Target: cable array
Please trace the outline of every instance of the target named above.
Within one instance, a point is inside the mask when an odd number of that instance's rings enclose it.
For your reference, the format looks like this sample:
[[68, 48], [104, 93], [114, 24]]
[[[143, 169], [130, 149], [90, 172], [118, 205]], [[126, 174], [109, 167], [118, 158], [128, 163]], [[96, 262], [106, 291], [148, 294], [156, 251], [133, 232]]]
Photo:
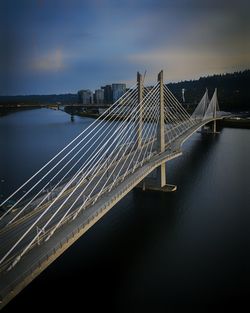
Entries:
[[[1, 242], [0, 261], [0, 267], [7, 263], [12, 265], [8, 268], [13, 268], [26, 253], [37, 244], [41, 244], [41, 236], [45, 242], [49, 240], [59, 228], [67, 222], [75, 220], [80, 214], [84, 214], [90, 210], [97, 201], [101, 201], [104, 196], [118, 189], [120, 184], [141, 167], [150, 164], [151, 160], [159, 154], [157, 142], [159, 135], [159, 129], [165, 129], [165, 145], [171, 150], [172, 145], [179, 139], [185, 137], [189, 132], [199, 128], [206, 121], [215, 118], [216, 110], [219, 109], [216, 89], [210, 102], [207, 90], [191, 116], [176, 98], [166, 85], [162, 86], [159, 82], [151, 87], [143, 87], [142, 100], [139, 103], [139, 81], [100, 116], [86, 127], [79, 135], [70, 142], [6, 199], [1, 204], [3, 213], [0, 217], [0, 232], [18, 229], [13, 236], [8, 236], [8, 240]], [[161, 112], [164, 112], [164, 128], [159, 126]], [[164, 109], [160, 111], [161, 94], [163, 93]], [[10, 200], [15, 201], [11, 206], [6, 207]]]
[[219, 111], [219, 109], [217, 97], [217, 89], [215, 89], [214, 93], [211, 99], [211, 100], [208, 105], [207, 108], [206, 112], [204, 114], [203, 119], [204, 121], [215, 117], [216, 111]]
[[[97, 120], [93, 123], [75, 139], [70, 143], [40, 170], [7, 199], [17, 196], [24, 186], [27, 191], [19, 197], [16, 201], [0, 218], [1, 220], [6, 221], [11, 225], [30, 212], [40, 212], [35, 219], [28, 223], [19, 237], [11, 246], [0, 260], [0, 264], [6, 260], [9, 256], [18, 250], [22, 250], [18, 255], [17, 262], [28, 251], [41, 235], [47, 232], [47, 241], [70, 215], [74, 220], [81, 211], [85, 210], [101, 198], [104, 193], [113, 189], [132, 172], [150, 159], [154, 152], [157, 133], [157, 123], [159, 119], [159, 109], [158, 104], [159, 85], [158, 83], [142, 98], [144, 107], [142, 125], [142, 145], [138, 148], [137, 133], [140, 112], [139, 108], [137, 87], [132, 88]], [[18, 210], [14, 214], [10, 214], [14, 208]], [[52, 188], [44, 192], [48, 186]], [[27, 190], [28, 185], [32, 186]]]
[[167, 139], [166, 142], [171, 145], [171, 144], [175, 139], [179, 137], [191, 127], [194, 126], [195, 122], [184, 108], [180, 102], [176, 99], [172, 93], [165, 84], [164, 87], [164, 107], [166, 130], [166, 135]]
[[192, 115], [192, 118], [198, 121], [203, 119], [204, 116], [208, 108], [209, 103], [210, 101], [208, 95], [208, 90], [206, 89], [205, 93], [197, 106]]

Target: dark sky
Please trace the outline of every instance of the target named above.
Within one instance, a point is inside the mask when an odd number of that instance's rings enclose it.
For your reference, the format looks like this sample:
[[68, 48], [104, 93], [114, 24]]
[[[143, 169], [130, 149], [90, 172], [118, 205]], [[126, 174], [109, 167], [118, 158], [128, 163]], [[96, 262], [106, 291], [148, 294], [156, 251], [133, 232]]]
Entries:
[[74, 92], [83, 88], [95, 89], [104, 84], [115, 82], [125, 82], [129, 85], [134, 83], [137, 69], [142, 72], [147, 71], [147, 83], [153, 83], [159, 70], [164, 69], [165, 81], [175, 81], [198, 78], [204, 75], [236, 71], [250, 67], [250, 1], [240, 0], [86, 0], [0, 0], [0, 95], [29, 94], [40, 94]]

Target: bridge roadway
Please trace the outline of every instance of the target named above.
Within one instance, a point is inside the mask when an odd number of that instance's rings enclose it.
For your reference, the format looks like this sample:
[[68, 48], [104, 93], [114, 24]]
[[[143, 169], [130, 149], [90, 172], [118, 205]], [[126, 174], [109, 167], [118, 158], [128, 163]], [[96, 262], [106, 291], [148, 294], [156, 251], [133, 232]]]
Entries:
[[[2, 300], [2, 304], [0, 303], [0, 308], [7, 303], [28, 284], [42, 271], [60, 255], [94, 224], [130, 191], [144, 179], [149, 174], [161, 164], [182, 155], [181, 148], [182, 144], [195, 132], [202, 126], [214, 120], [212, 119], [206, 121], [202, 121], [190, 128], [178, 138], [166, 146], [166, 151], [161, 154], [153, 153], [150, 158], [143, 161], [139, 158], [139, 166], [133, 172], [133, 162], [127, 176], [123, 177], [126, 167], [126, 163], [124, 169], [121, 173], [120, 178], [115, 184], [113, 189], [107, 193], [110, 186], [113, 182], [111, 178], [101, 197], [96, 200], [94, 196], [99, 192], [101, 187], [95, 191], [95, 194], [89, 199], [85, 209], [81, 211], [76, 219], [72, 220], [73, 215], [82, 203], [82, 200], [77, 201], [68, 217], [65, 221], [48, 241], [44, 241], [49, 232], [58, 222], [68, 208], [68, 206], [62, 209], [53, 222], [43, 235], [39, 238], [39, 242], [35, 242], [32, 247], [15, 266], [15, 267], [8, 271], [8, 267], [12, 264], [16, 257], [32, 239], [36, 233], [36, 229], [30, 232], [26, 239], [22, 241], [18, 247], [13, 252], [8, 259], [0, 268], [0, 302]], [[42, 209], [29, 213], [14, 224], [3, 227], [0, 231], [0, 258], [12, 247], [14, 243], [37, 218], [49, 204], [48, 202]], [[39, 225], [41, 227], [65, 199], [69, 193], [65, 193], [51, 210], [50, 215], [46, 215]], [[96, 180], [95, 179], [85, 192], [87, 194], [95, 187]], [[75, 195], [77, 197], [87, 182], [85, 180]], [[133, 156], [132, 152], [130, 156], [126, 162], [129, 162]], [[103, 183], [108, 178], [104, 177]], [[155, 143], [154, 152], [156, 147], [156, 141]], [[118, 172], [119, 167], [114, 174]]]

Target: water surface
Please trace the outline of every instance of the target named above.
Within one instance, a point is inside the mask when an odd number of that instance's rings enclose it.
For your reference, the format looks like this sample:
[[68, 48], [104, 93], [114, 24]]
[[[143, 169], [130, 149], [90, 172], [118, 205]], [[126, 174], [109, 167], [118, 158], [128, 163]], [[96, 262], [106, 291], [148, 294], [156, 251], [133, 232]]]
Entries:
[[[170, 194], [133, 190], [101, 220], [9, 304], [4, 310], [36, 311], [38, 307], [42, 310], [63, 308], [71, 311], [146, 312], [183, 312], [196, 310], [202, 313], [206, 308], [213, 312], [234, 306], [238, 309], [244, 304], [249, 308], [250, 288], [250, 207], [249, 203], [250, 189], [249, 179], [250, 175], [250, 130], [224, 128], [219, 135], [210, 135], [194, 134], [183, 147], [184, 152], [183, 156], [167, 164], [167, 176], [169, 183], [177, 184], [178, 191]], [[0, 118], [0, 175], [2, 196], [6, 196], [22, 183], [89, 124], [93, 119], [76, 117], [72, 123], [69, 115], [62, 112], [44, 109], [14, 113]]]

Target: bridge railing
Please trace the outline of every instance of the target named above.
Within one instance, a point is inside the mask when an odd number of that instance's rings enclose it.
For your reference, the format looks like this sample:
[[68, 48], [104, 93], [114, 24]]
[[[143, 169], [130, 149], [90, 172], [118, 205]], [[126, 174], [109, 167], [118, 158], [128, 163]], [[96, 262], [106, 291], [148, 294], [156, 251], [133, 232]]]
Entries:
[[[133, 86], [116, 104], [112, 106], [97, 120], [90, 125], [16, 191], [8, 199], [20, 192], [25, 185], [36, 179], [28, 192], [21, 196], [13, 206], [1, 216], [0, 220], [14, 209], [19, 209], [7, 222], [10, 224], [32, 212], [39, 209], [41, 213], [33, 224], [26, 229], [24, 233], [0, 260], [0, 264], [16, 264], [24, 254], [28, 252], [38, 243], [48, 240], [58, 228], [75, 219], [79, 213], [84, 211], [113, 190], [127, 178], [153, 158], [160, 151], [158, 147], [159, 129], [166, 144], [162, 146], [171, 150], [171, 145], [177, 140], [204, 121], [209, 121], [215, 118], [215, 113], [218, 105], [216, 92], [208, 104], [206, 95], [199, 110], [203, 112], [203, 119], [197, 120], [190, 115], [161, 80], [152, 89], [143, 91], [139, 82], [137, 88]], [[44, 190], [56, 177], [56, 183], [49, 192], [45, 194]], [[44, 185], [34, 197], [29, 198], [42, 181]], [[34, 235], [26, 246], [22, 246], [23, 239], [27, 240], [32, 231]], [[36, 234], [34, 231], [41, 219], [45, 221]], [[41, 177], [37, 176], [42, 173], [45, 168], [47, 172]], [[20, 248], [20, 254], [15, 254], [16, 248]], [[164, 114], [164, 124], [161, 118]], [[159, 120], [161, 120], [161, 127], [159, 128]], [[83, 199], [80, 205], [81, 196]]]
[[[83, 228], [87, 226], [96, 219], [96, 217], [110, 206], [125, 192], [134, 185], [142, 175], [146, 173], [143, 170], [142, 173], [138, 173], [134, 174], [134, 178], [117, 193], [112, 198], [105, 202], [103, 206], [101, 206], [99, 210], [95, 212], [87, 218], [87, 220], [77, 227], [69, 234], [64, 238], [58, 242], [51, 248], [46, 250], [46, 254], [42, 256], [37, 256], [37, 258], [32, 258], [32, 263], [29, 262], [29, 266], [27, 270], [24, 271], [13, 280], [12, 280], [10, 284], [5, 285], [3, 289], [0, 290], [0, 300], [4, 298], [7, 294], [13, 291], [17, 285], [23, 283], [24, 280], [34, 273], [36, 273], [38, 268], [42, 268], [46, 262], [48, 262], [50, 258], [59, 253], [62, 248], [66, 245], [76, 236], [80, 234]], [[1, 277], [9, 266], [11, 266], [15, 256], [0, 266], [0, 276]], [[45, 240], [47, 233], [48, 235], [49, 229], [40, 237], [40, 243]], [[64, 221], [64, 224], [71, 222], [72, 214]], [[31, 252], [32, 248], [31, 246], [28, 252]], [[27, 253], [26, 258], [29, 256]], [[93, 199], [90, 200], [93, 201]]]

